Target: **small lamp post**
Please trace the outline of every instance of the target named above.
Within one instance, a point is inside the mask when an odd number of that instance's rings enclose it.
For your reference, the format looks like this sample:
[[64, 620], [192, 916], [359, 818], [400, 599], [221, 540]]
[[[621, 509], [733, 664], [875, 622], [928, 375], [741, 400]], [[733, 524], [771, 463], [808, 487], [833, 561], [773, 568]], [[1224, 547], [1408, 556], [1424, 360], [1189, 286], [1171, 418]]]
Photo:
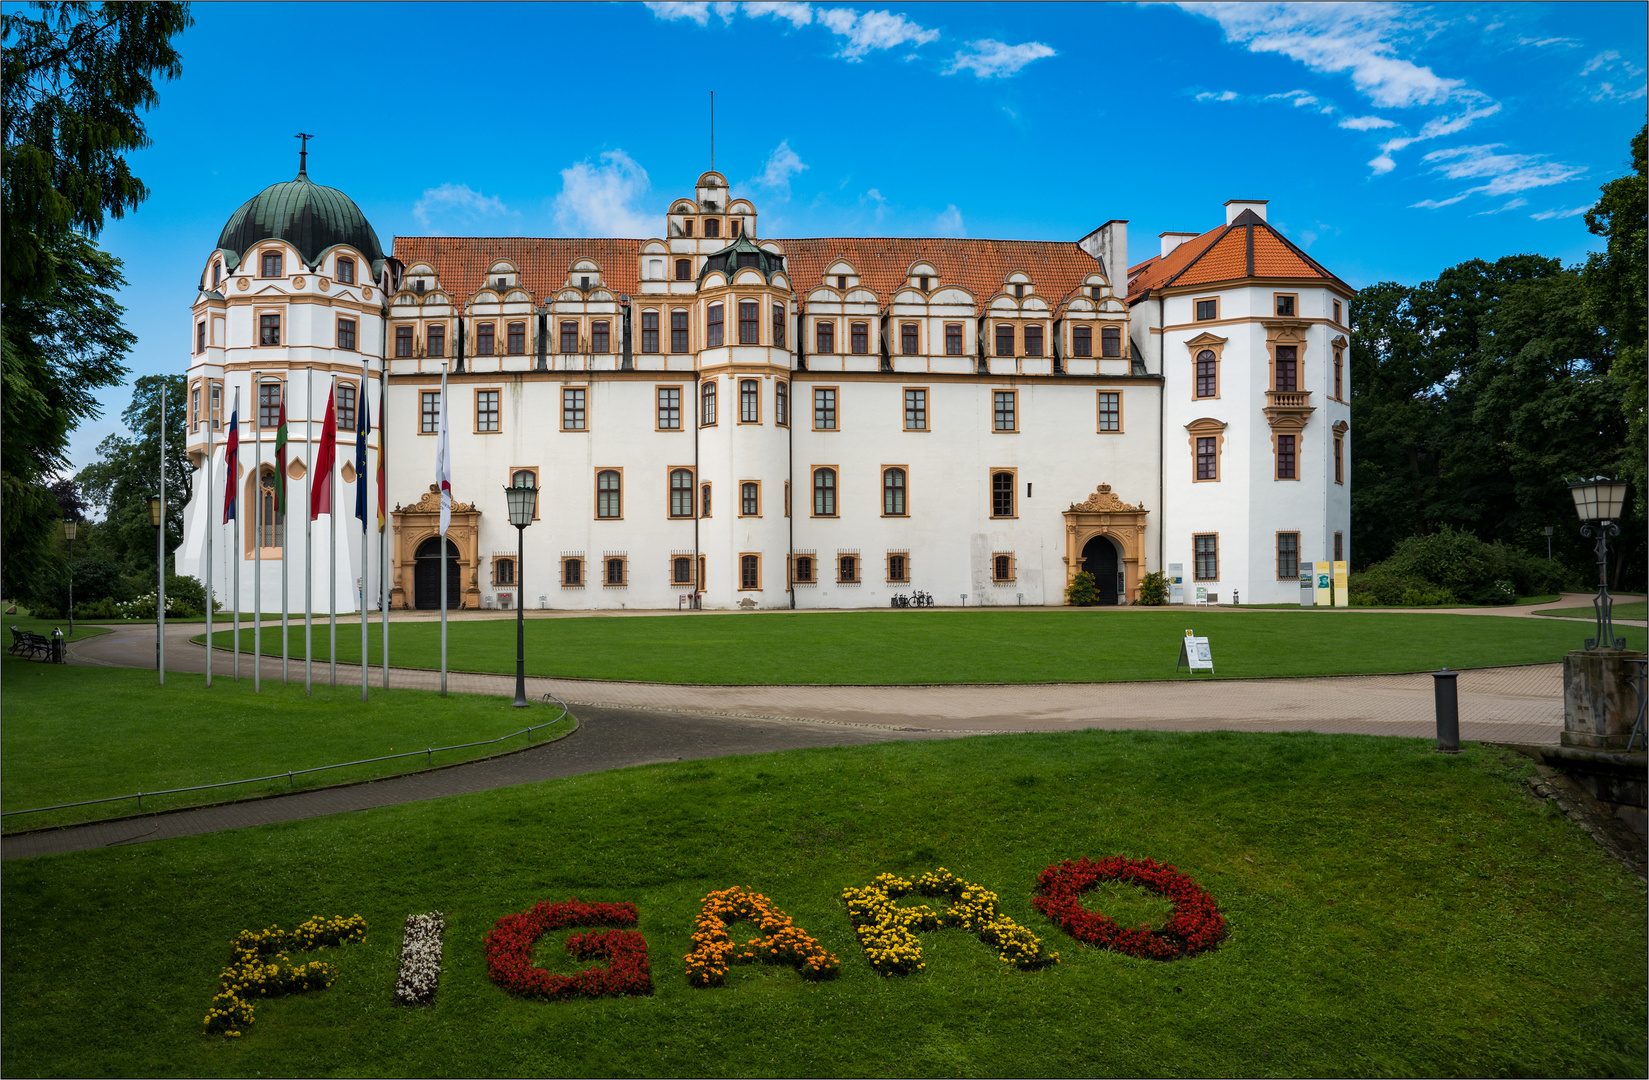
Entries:
[[1606, 476], [1573, 481], [1569, 485], [1578, 516], [1582, 523], [1582, 536], [1597, 539], [1595, 550], [1598, 558], [1599, 576], [1598, 594], [1594, 599], [1597, 635], [1586, 640], [1586, 649], [1603, 648], [1625, 649], [1625, 639], [1614, 637], [1612, 626], [1612, 601], [1607, 590], [1607, 538], [1619, 534], [1618, 520], [1625, 498], [1627, 483]]
[[149, 502], [151, 523], [156, 531], [157, 545], [157, 669], [160, 685], [164, 687], [164, 633], [165, 619], [164, 564], [163, 502], [161, 496], [151, 496]]
[[62, 524], [65, 538], [69, 548], [69, 570], [68, 574], [69, 596], [69, 605], [68, 616], [70, 624], [69, 637], [74, 637], [72, 560], [73, 543], [77, 535], [78, 522], [71, 518], [65, 518]]
[[1555, 530], [1555, 526], [1547, 525], [1543, 529], [1548, 542], [1548, 561], [1552, 561], [1552, 543]]
[[518, 556], [514, 573], [515, 582], [517, 618], [517, 658], [515, 707], [526, 707], [530, 704], [526, 697], [524, 669], [524, 613], [523, 594], [524, 529], [531, 524], [535, 512], [538, 489], [533, 485], [531, 474], [524, 472], [518, 475], [517, 484], [505, 488], [510, 523], [518, 529]]

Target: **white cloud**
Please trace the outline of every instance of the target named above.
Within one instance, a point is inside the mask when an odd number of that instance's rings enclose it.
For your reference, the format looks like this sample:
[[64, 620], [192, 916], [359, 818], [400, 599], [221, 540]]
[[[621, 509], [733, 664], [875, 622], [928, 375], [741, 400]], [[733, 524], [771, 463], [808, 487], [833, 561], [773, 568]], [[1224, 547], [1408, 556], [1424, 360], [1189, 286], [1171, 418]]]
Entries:
[[438, 235], [457, 228], [471, 229], [485, 221], [520, 216], [512, 211], [497, 196], [488, 196], [465, 185], [447, 183], [424, 191], [413, 207], [412, 215], [427, 232]]
[[1338, 122], [1338, 126], [1345, 129], [1360, 131], [1391, 128], [1396, 126], [1395, 122], [1382, 117], [1370, 115], [1357, 117], [1347, 117]]
[[1492, 216], [1528, 205], [1528, 200], [1521, 197], [1510, 200], [1502, 206], [1478, 212], [1477, 216]]
[[1589, 205], [1565, 209], [1555, 209], [1539, 212], [1529, 215], [1534, 220], [1542, 221], [1580, 216], [1592, 207]]
[[888, 200], [875, 188], [870, 188], [860, 200], [861, 205], [873, 207], [875, 221], [879, 224], [884, 218], [888, 209]]
[[1270, 94], [1265, 96], [1265, 100], [1287, 101], [1298, 107], [1318, 104], [1319, 99], [1306, 91], [1297, 89], [1286, 92]]
[[1466, 193], [1443, 200], [1423, 200], [1411, 205], [1411, 208], [1418, 208], [1435, 209], [1449, 206], [1460, 202], [1467, 198]]
[[1512, 194], [1538, 187], [1550, 186], [1574, 179], [1585, 171], [1582, 167], [1542, 161], [1531, 155], [1494, 153], [1502, 144], [1476, 145], [1434, 151], [1424, 156], [1422, 161], [1433, 165], [1433, 170], [1450, 179], [1486, 179], [1487, 183], [1467, 190], [1466, 194], [1483, 193], [1493, 196]]
[[1613, 50], [1607, 50], [1595, 56], [1582, 67], [1580, 74], [1584, 76], [1606, 67], [1612, 66], [1614, 62], [1621, 60], [1620, 52]]
[[950, 67], [946, 69], [946, 74], [953, 74], [963, 70], [971, 70], [978, 78], [1011, 77], [1031, 62], [1056, 55], [1054, 48], [1039, 42], [1029, 42], [1013, 45], [987, 38], [968, 42], [966, 49], [957, 51]]
[[784, 2], [784, 0], [762, 0], [762, 2], [747, 2], [742, 5], [744, 13], [753, 18], [768, 16], [789, 21], [796, 28], [807, 26], [815, 20], [811, 4], [803, 2]]
[[[1606, 50], [1591, 58], [1580, 70], [1581, 78], [1600, 73], [1609, 76], [1608, 80], [1601, 81], [1589, 89], [1588, 94], [1593, 102], [1626, 102], [1642, 98], [1649, 94], [1649, 86], [1643, 82], [1644, 70], [1624, 59], [1618, 51]], [[1616, 85], [1622, 79], [1628, 84], [1623, 87]]]
[[892, 49], [907, 44], [919, 46], [939, 39], [939, 31], [924, 28], [908, 19], [902, 14], [894, 14], [884, 10], [861, 13], [852, 8], [833, 8], [815, 11], [817, 21], [837, 35], [849, 39], [837, 55], [852, 62], [858, 62], [871, 51]]
[[946, 209], [935, 218], [935, 231], [938, 236], [959, 237], [965, 235], [965, 228], [962, 215], [958, 208], [955, 204], [949, 204]]
[[653, 215], [637, 208], [638, 201], [650, 189], [650, 181], [645, 170], [621, 149], [602, 152], [599, 165], [588, 161], [578, 162], [560, 172], [564, 186], [552, 201], [556, 225], [567, 235], [607, 237], [643, 237], [653, 234], [658, 224]]
[[1525, 37], [1518, 39], [1517, 45], [1539, 48], [1556, 45], [1561, 45], [1567, 47], [1576, 47], [1580, 44], [1576, 39], [1561, 37], [1551, 37], [1538, 39]]
[[1374, 175], [1382, 175], [1391, 171], [1395, 168], [1395, 160], [1387, 153], [1382, 151], [1379, 155], [1367, 163], [1371, 168]]
[[1228, 102], [1238, 99], [1240, 95], [1233, 91], [1227, 90], [1220, 92], [1205, 91], [1195, 95], [1195, 100], [1199, 101]]
[[761, 174], [750, 182], [752, 186], [763, 188], [775, 193], [781, 201], [787, 201], [791, 196], [790, 179], [809, 168], [789, 146], [786, 139], [771, 153]]

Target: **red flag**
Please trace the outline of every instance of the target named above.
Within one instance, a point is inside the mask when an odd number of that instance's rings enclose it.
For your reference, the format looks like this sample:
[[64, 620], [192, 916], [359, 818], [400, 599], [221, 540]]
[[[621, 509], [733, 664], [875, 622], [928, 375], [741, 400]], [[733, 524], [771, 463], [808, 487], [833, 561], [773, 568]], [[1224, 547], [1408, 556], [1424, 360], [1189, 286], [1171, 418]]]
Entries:
[[226, 468], [225, 498], [223, 520], [225, 524], [237, 517], [238, 457], [238, 406], [232, 414], [228, 441], [225, 454]]
[[335, 383], [329, 393], [320, 445], [314, 463], [315, 474], [312, 480], [310, 503], [310, 519], [314, 520], [323, 512], [329, 513], [332, 477], [336, 454], [335, 420], [334, 409], [336, 392]]

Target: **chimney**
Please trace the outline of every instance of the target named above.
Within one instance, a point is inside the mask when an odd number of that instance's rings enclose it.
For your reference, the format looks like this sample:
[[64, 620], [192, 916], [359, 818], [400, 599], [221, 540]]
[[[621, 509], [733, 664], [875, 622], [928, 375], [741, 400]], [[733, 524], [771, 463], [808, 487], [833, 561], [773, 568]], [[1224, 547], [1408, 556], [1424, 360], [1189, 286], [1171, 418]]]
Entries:
[[1080, 247], [1099, 261], [1113, 291], [1126, 294], [1128, 266], [1127, 219], [1111, 219], [1077, 242]]
[[1165, 258], [1181, 244], [1199, 235], [1195, 233], [1179, 232], [1165, 232], [1158, 234], [1161, 245], [1160, 255]]
[[1269, 200], [1228, 200], [1225, 204], [1227, 225], [1231, 223], [1246, 210], [1251, 211], [1263, 221], [1267, 219], [1266, 207]]

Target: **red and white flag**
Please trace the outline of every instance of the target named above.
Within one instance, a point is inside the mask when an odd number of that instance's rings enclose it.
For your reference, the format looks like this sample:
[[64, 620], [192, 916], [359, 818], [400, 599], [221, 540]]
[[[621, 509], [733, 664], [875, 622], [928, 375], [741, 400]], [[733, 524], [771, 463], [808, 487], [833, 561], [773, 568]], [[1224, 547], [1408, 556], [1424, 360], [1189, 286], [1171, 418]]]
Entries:
[[440, 534], [445, 537], [450, 523], [452, 503], [451, 490], [451, 470], [446, 381], [446, 374], [443, 370], [439, 404], [439, 413], [437, 439], [437, 479], [440, 495]]
[[335, 465], [336, 453], [335, 415], [336, 383], [335, 378], [328, 399], [320, 443], [314, 462], [315, 473], [312, 482], [310, 496], [310, 519], [314, 520], [322, 513], [330, 513], [332, 478]]

